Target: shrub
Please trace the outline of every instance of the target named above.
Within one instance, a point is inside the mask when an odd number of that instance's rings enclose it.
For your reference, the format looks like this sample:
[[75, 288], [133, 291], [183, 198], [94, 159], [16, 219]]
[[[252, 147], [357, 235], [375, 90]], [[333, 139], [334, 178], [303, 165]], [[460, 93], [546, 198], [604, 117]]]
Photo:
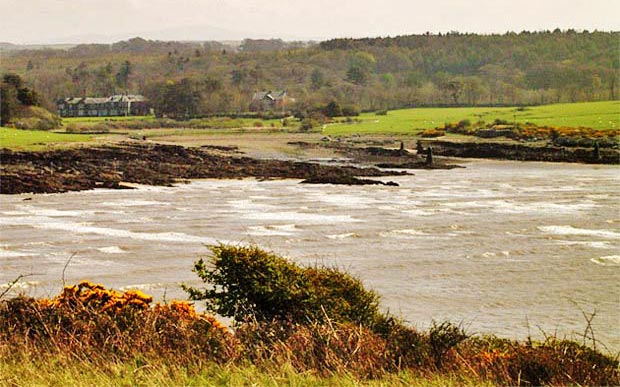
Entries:
[[448, 322], [443, 322], [438, 324], [434, 321], [429, 332], [430, 349], [436, 366], [440, 369], [443, 365], [445, 356], [451, 349], [455, 347], [461, 342], [468, 338], [468, 336], [461, 327]]
[[52, 299], [37, 299], [20, 297], [0, 302], [0, 349], [4, 346], [36, 348], [32, 353], [43, 354], [47, 351], [51, 353], [63, 353], [76, 358], [90, 360], [102, 358], [128, 359], [138, 355], [155, 355], [161, 358], [172, 358], [176, 363], [209, 360], [219, 363], [227, 362], [236, 356], [236, 341], [224, 326], [211, 316], [199, 313], [187, 302], [179, 301], [151, 306], [152, 297], [138, 291], [118, 292], [84, 281], [77, 285], [65, 287], [60, 295]]
[[360, 107], [356, 105], [344, 105], [342, 109], [342, 114], [345, 116], [359, 116], [361, 111]]
[[420, 135], [421, 137], [428, 138], [440, 137], [445, 135], [445, 131], [441, 129], [425, 129]]
[[20, 108], [16, 118], [15, 116], [12, 121], [12, 126], [19, 129], [34, 130], [50, 130], [59, 128], [62, 122], [59, 116], [43, 108], [35, 106], [28, 106]]
[[317, 120], [310, 118], [306, 118], [301, 121], [299, 129], [302, 131], [309, 131], [316, 127], [320, 125], [320, 124]]
[[259, 321], [285, 320], [301, 324], [324, 322], [328, 319], [343, 323], [352, 323], [371, 327], [379, 317], [378, 306], [378, 297], [374, 292], [365, 290], [360, 280], [350, 275], [332, 268], [322, 267], [303, 268], [290, 262], [283, 258], [255, 247], [239, 247], [219, 245], [212, 247], [211, 265], [207, 265], [202, 259], [195, 263], [194, 271], [209, 287], [201, 290], [183, 285], [192, 300], [205, 300], [207, 310], [229, 317], [233, 317], [238, 323], [253, 318]]
[[386, 110], [380, 110], [376, 112], [375, 115], [380, 116], [384, 116], [388, 114], [388, 111]]

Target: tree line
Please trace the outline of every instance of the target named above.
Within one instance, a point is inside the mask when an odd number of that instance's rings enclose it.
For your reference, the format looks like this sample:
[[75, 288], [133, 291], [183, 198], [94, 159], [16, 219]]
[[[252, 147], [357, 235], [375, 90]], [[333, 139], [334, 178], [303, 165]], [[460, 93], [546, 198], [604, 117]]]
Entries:
[[246, 111], [255, 91], [285, 89], [296, 101], [295, 109], [306, 110], [336, 101], [343, 106], [355, 106], [363, 110], [376, 110], [418, 106], [490, 106], [525, 105], [617, 99], [620, 64], [617, 49], [620, 32], [556, 31], [488, 35], [451, 33], [401, 36], [388, 38], [336, 39], [315, 44], [287, 43], [280, 40], [246, 40], [236, 47], [215, 42], [193, 43], [150, 41], [138, 38], [109, 45], [80, 45], [68, 50], [27, 50], [8, 53], [0, 66], [1, 71], [19, 74], [29, 86], [40, 92], [42, 104], [52, 108], [55, 99], [73, 96], [105, 96], [116, 93], [146, 93], [170, 115], [181, 116]]

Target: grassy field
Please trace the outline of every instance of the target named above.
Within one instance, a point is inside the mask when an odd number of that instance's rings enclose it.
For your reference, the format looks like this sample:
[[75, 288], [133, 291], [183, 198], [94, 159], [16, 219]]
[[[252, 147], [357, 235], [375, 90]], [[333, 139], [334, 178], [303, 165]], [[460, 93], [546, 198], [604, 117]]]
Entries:
[[283, 366], [268, 370], [261, 370], [252, 365], [242, 366], [233, 365], [225, 366], [209, 363], [200, 366], [184, 366], [168, 363], [138, 359], [134, 362], [118, 362], [112, 360], [99, 364], [73, 360], [59, 354], [57, 357], [38, 360], [27, 358], [0, 360], [0, 385], [13, 386], [104, 386], [252, 386], [278, 387], [282, 386], [311, 387], [327, 386], [340, 387], [364, 387], [413, 386], [440, 387], [463, 386], [492, 386], [493, 384], [462, 375], [452, 374], [445, 375], [437, 374], [425, 377], [417, 376], [410, 372], [387, 374], [377, 380], [361, 380], [349, 374], [339, 374], [326, 377], [322, 377], [313, 372], [297, 372], [291, 367]]
[[395, 134], [416, 134], [425, 129], [434, 128], [449, 122], [457, 122], [464, 119], [468, 119], [472, 122], [483, 121], [489, 122], [500, 119], [512, 122], [530, 122], [540, 125], [576, 127], [583, 126], [595, 129], [620, 129], [620, 101], [595, 102], [547, 105], [523, 108], [524, 110], [515, 107], [493, 108], [418, 108], [389, 111], [387, 115], [381, 116], [371, 113], [365, 113], [360, 116], [362, 123], [342, 123], [329, 125], [324, 130], [324, 134], [335, 135], [370, 134], [388, 133]]
[[41, 150], [46, 148], [50, 145], [64, 145], [73, 144], [81, 142], [88, 142], [94, 140], [95, 135], [71, 134], [59, 133], [46, 131], [24, 130], [16, 129], [12, 128], [0, 127], [0, 148], [6, 148], [20, 150]]

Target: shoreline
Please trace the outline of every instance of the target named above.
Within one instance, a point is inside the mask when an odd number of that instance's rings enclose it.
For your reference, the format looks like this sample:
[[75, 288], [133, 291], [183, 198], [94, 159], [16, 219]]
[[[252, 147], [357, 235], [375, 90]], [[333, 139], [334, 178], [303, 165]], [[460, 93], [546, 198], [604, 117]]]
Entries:
[[55, 193], [88, 190], [96, 188], [132, 189], [131, 184], [140, 184], [158, 186], [167, 186], [197, 178], [234, 179], [248, 177], [263, 179], [277, 179], [288, 178], [303, 179], [320, 178], [320, 181], [346, 181], [350, 184], [370, 184], [356, 177], [376, 177], [404, 175], [408, 172], [386, 171], [374, 167], [332, 166], [308, 162], [256, 159], [241, 155], [236, 151], [206, 148], [191, 148], [175, 145], [129, 142], [115, 144], [40, 152], [21, 152], [0, 149], [0, 181], [0, 194], [43, 193]]
[[574, 148], [550, 146], [544, 147], [537, 147], [516, 143], [480, 142], [460, 142], [444, 140], [426, 139], [419, 139], [418, 148], [428, 149], [429, 145], [433, 147], [433, 153], [438, 156], [461, 158], [491, 159], [515, 161], [529, 161], [591, 164], [620, 165], [620, 150], [616, 149], [602, 148], [598, 152], [593, 148]]

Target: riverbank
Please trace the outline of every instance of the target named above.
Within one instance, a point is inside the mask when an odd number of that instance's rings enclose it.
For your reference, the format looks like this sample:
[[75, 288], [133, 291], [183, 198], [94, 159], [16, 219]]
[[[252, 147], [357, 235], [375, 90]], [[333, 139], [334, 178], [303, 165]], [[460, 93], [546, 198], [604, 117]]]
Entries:
[[356, 176], [373, 177], [406, 174], [402, 172], [393, 172], [383, 171], [376, 168], [361, 168], [349, 166], [332, 166], [315, 163], [278, 160], [260, 160], [239, 155], [234, 147], [212, 147], [188, 148], [181, 146], [134, 142], [125, 142], [116, 144], [37, 152], [17, 152], [6, 149], [0, 150], [0, 157], [2, 161], [0, 168], [0, 194], [37, 193], [49, 193], [87, 190], [97, 188], [128, 189], [132, 186], [126, 183], [168, 186], [184, 180], [202, 178], [234, 179], [248, 177], [263, 179], [284, 178], [306, 179], [317, 178], [322, 182], [331, 180], [342, 181], [344, 177], [351, 184], [366, 184]]
[[528, 161], [564, 162], [594, 164], [603, 164], [616, 165], [620, 164], [620, 150], [611, 148], [593, 148], [544, 146], [527, 145], [515, 142], [490, 142], [435, 140], [417, 140], [423, 150], [432, 145], [434, 154], [446, 157], [471, 158], [484, 158], [505, 160]]

